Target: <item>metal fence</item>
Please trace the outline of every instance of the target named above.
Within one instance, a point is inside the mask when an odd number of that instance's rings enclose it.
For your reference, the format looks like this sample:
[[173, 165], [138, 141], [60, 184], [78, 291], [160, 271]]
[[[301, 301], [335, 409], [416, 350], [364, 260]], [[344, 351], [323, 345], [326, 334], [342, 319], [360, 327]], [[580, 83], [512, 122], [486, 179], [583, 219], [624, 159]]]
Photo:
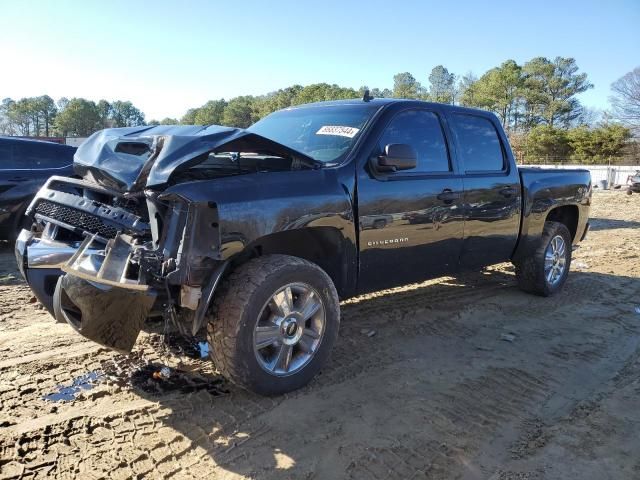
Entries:
[[605, 189], [615, 185], [625, 185], [629, 176], [634, 174], [640, 170], [640, 166], [626, 165], [597, 165], [573, 164], [569, 165], [547, 164], [536, 164], [526, 165], [520, 165], [523, 166], [545, 168], [568, 169], [586, 169], [590, 171], [593, 185], [601, 186], [603, 181], [607, 183]]

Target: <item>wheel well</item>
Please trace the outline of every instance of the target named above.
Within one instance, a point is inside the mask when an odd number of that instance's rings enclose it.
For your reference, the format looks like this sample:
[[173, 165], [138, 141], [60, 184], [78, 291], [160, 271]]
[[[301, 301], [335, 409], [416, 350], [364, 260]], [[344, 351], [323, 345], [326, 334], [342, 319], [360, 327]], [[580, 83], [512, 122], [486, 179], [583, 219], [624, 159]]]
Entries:
[[571, 235], [572, 240], [575, 240], [577, 229], [579, 214], [578, 207], [574, 205], [568, 205], [555, 208], [548, 213], [546, 221], [555, 221], [564, 224], [568, 229]]
[[237, 258], [234, 263], [237, 265], [255, 257], [272, 254], [281, 254], [295, 256], [312, 262], [324, 270], [332, 280], [340, 296], [348, 289], [349, 253], [345, 251], [345, 239], [338, 229], [331, 227], [313, 227], [279, 232], [262, 237], [250, 244]]

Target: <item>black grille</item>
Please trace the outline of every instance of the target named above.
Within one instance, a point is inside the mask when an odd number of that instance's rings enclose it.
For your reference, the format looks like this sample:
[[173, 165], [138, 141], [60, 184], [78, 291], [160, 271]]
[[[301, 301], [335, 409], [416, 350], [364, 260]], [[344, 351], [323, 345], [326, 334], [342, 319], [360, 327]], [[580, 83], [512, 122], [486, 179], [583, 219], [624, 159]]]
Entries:
[[96, 233], [105, 238], [114, 238], [118, 231], [115, 227], [108, 225], [100, 218], [70, 207], [43, 200], [36, 205], [35, 213], [39, 214], [75, 227], [77, 227], [92, 233]]

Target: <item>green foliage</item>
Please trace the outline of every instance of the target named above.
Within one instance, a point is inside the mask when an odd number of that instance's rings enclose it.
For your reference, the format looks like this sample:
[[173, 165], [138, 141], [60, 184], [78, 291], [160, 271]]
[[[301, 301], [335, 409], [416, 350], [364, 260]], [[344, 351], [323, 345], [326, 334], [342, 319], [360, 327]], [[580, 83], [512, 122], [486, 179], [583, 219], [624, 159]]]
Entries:
[[144, 125], [144, 114], [129, 101], [121, 101], [117, 100], [111, 103], [111, 112], [109, 120], [111, 122], [111, 126], [116, 127], [128, 127]]
[[620, 156], [632, 135], [630, 130], [621, 125], [613, 124], [602, 126], [598, 128], [590, 128], [586, 126], [581, 126], [567, 131], [568, 142], [572, 151], [572, 159], [584, 163], [601, 163], [611, 158]]
[[519, 160], [525, 163], [554, 163], [569, 159], [578, 163], [603, 163], [614, 157], [620, 157], [632, 136], [630, 130], [620, 125], [613, 124], [592, 128], [581, 126], [571, 129], [563, 129], [546, 125], [540, 125], [535, 127], [525, 136], [523, 141], [514, 141], [513, 148], [520, 153]]
[[432, 69], [429, 79], [430, 86], [429, 93], [429, 99], [434, 102], [450, 104], [454, 103], [456, 92], [455, 84], [456, 76], [448, 71], [444, 66], [438, 65]]
[[300, 85], [293, 85], [293, 86], [270, 93], [261, 97], [256, 97], [256, 113], [260, 119], [261, 118], [273, 112], [290, 106], [296, 104], [300, 104], [297, 100], [298, 96], [302, 91], [304, 87]]
[[499, 116], [505, 128], [511, 131], [523, 130], [527, 131], [538, 125], [560, 126], [567, 128], [582, 112], [581, 106], [575, 95], [592, 88], [585, 73], [578, 73], [578, 66], [573, 58], [556, 57], [553, 61], [543, 57], [536, 57], [520, 67], [514, 60], [508, 60], [499, 66], [488, 71], [477, 82], [467, 82], [461, 97], [461, 104], [491, 110]]
[[[381, 89], [377, 88], [370, 89], [370, 95], [374, 98], [390, 98], [393, 96], [393, 92], [387, 88]], [[364, 92], [367, 88], [362, 86], [358, 93], [359, 98], [363, 96]]]
[[57, 113], [57, 108], [52, 98], [47, 95], [36, 97], [23, 98], [17, 101], [8, 98], [4, 99], [0, 107], [0, 134], [31, 136], [49, 136], [51, 127], [54, 119]]
[[153, 119], [146, 122], [146, 125], [152, 126], [165, 125], [179, 125], [180, 123], [181, 122], [177, 119], [168, 117], [166, 117], [160, 121]]
[[496, 113], [501, 120], [504, 127], [510, 129], [517, 129], [519, 117], [518, 108], [522, 91], [523, 80], [521, 67], [513, 60], [507, 60], [498, 67], [491, 69], [475, 82], [467, 86], [462, 96], [462, 104], [478, 107], [490, 110]]
[[99, 129], [110, 127], [126, 127], [144, 125], [144, 114], [129, 101], [121, 101], [117, 100], [110, 103], [105, 100], [101, 100], [97, 103], [81, 98], [74, 98], [70, 100], [64, 99], [59, 100], [60, 110], [56, 118], [55, 124], [56, 132], [64, 136], [87, 136]]
[[259, 118], [254, 109], [255, 97], [251, 96], [240, 96], [230, 100], [224, 109], [222, 120], [223, 125], [242, 128], [247, 128]]
[[195, 119], [198, 111], [198, 108], [192, 108], [188, 110], [187, 110], [186, 114], [181, 118], [180, 123], [186, 125], [195, 125], [196, 123]]
[[223, 98], [219, 100], [214, 100], [206, 102], [203, 106], [196, 110], [194, 118], [194, 123], [198, 125], [219, 125], [223, 123], [223, 116], [227, 103]]
[[524, 87], [523, 94], [528, 107], [528, 122], [537, 124], [542, 123], [550, 126], [559, 125], [566, 127], [579, 115], [580, 105], [575, 96], [593, 87], [587, 80], [587, 73], [577, 74], [579, 69], [574, 58], [557, 57], [552, 61], [542, 57], [537, 57], [524, 64], [522, 70], [524, 77]]
[[420, 83], [415, 78], [410, 72], [397, 73], [393, 78], [394, 84], [392, 96], [395, 98], [418, 99], [424, 97], [424, 90]]
[[96, 104], [98, 114], [103, 128], [109, 127], [109, 120], [111, 116], [112, 111], [112, 107], [110, 103], [103, 99]]
[[159, 124], [160, 125], [178, 125], [180, 122], [175, 118], [166, 117], [160, 121]]
[[[304, 86], [296, 85], [261, 96], [245, 96], [233, 98], [228, 102], [222, 100], [210, 101], [198, 108], [190, 109], [180, 121], [184, 124], [194, 124], [198, 125], [217, 124], [245, 128], [261, 118], [275, 111], [295, 105], [331, 100], [356, 98], [360, 96], [359, 92], [351, 88], [344, 88], [334, 84], [320, 83]], [[377, 90], [381, 94], [388, 94], [391, 92]]]
[[528, 134], [524, 143], [524, 161], [527, 163], [553, 163], [557, 160], [566, 158], [571, 153], [571, 148], [568, 140], [567, 131], [547, 125], [541, 125], [533, 128]]
[[351, 88], [344, 88], [334, 84], [330, 85], [325, 83], [320, 83], [318, 84], [313, 84], [302, 88], [295, 98], [293, 105], [317, 102], [322, 101], [358, 98], [358, 92]]
[[88, 136], [97, 130], [102, 128], [102, 121], [96, 103], [82, 98], [73, 98], [67, 102], [66, 106], [57, 116], [55, 124], [57, 132], [64, 136]]
[[476, 94], [478, 78], [471, 72], [469, 72], [461, 77], [457, 89], [457, 94], [460, 105], [471, 106], [476, 106]]

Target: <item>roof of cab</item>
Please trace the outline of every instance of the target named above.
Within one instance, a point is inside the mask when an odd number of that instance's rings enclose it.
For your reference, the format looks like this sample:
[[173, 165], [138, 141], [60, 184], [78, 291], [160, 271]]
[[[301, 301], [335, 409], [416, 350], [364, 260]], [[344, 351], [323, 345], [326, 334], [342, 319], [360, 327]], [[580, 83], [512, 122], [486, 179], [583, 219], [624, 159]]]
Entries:
[[463, 113], [465, 112], [470, 113], [492, 115], [494, 114], [486, 110], [447, 104], [431, 102], [415, 99], [393, 98], [375, 98], [365, 101], [361, 98], [356, 99], [334, 100], [309, 103], [292, 106], [284, 108], [283, 110], [295, 109], [313, 107], [350, 105], [375, 105], [386, 106], [392, 104], [397, 104], [420, 105], [426, 107], [434, 107]]

